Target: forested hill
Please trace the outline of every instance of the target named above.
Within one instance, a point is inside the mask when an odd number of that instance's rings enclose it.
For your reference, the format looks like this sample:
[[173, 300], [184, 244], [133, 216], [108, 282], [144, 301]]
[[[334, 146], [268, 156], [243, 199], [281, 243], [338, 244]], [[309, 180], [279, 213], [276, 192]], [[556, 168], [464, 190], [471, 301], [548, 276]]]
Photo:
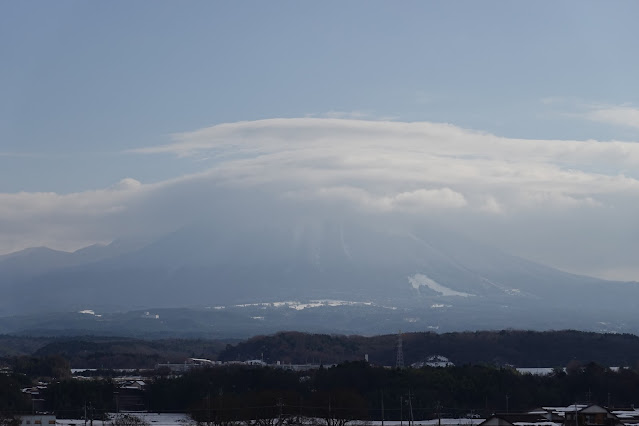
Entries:
[[[0, 365], [3, 357], [27, 356], [42, 357], [60, 355], [75, 368], [152, 368], [159, 362], [182, 362], [189, 357], [216, 359], [224, 361], [242, 361], [262, 358], [269, 363], [317, 363], [330, 364], [363, 359], [366, 353], [373, 365], [395, 365], [398, 335], [382, 335], [370, 337], [303, 333], [299, 332], [281, 332], [271, 335], [254, 337], [247, 340], [167, 339], [159, 340], [96, 336], [58, 337], [36, 337], [0, 335]], [[513, 365], [519, 367], [564, 367], [572, 361], [584, 363], [595, 362], [601, 365], [639, 367], [639, 337], [628, 334], [604, 334], [574, 331], [553, 331], [541, 332], [508, 330], [501, 331], [463, 332], [439, 334], [427, 332], [402, 334], [404, 359], [406, 365], [422, 361], [433, 355], [443, 355], [457, 365], [470, 364]]]
[[166, 339], [150, 340], [121, 337], [89, 336], [65, 337], [37, 337], [0, 335], [0, 366], [13, 364], [16, 359], [25, 358], [41, 359], [58, 356], [67, 361], [72, 368], [113, 368], [117, 369], [126, 368], [154, 368], [157, 363], [164, 362], [182, 362], [189, 357], [197, 357], [215, 359], [229, 341], [194, 339]]
[[[520, 367], [548, 367], [565, 366], [572, 361], [588, 362], [593, 361], [606, 366], [635, 366], [639, 359], [639, 337], [628, 334], [604, 334], [568, 330], [540, 332], [507, 330], [503, 331], [461, 332], [440, 334], [428, 332], [402, 334], [404, 360], [406, 365], [426, 360], [430, 355], [443, 355], [455, 364], [484, 363], [501, 365], [508, 364]], [[254, 337], [236, 345], [229, 345], [219, 355], [220, 360], [227, 361], [263, 358], [265, 362], [300, 363], [321, 363], [328, 364], [361, 359], [368, 353], [370, 363], [381, 365], [395, 365], [398, 335], [385, 335], [370, 337], [281, 332], [274, 335]]]

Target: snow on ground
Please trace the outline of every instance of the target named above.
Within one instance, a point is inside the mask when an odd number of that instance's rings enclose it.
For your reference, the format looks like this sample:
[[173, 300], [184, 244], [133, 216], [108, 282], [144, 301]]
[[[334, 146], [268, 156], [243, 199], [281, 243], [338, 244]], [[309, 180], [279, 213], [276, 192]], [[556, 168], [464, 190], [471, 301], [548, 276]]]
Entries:
[[517, 367], [516, 370], [521, 373], [525, 374], [538, 375], [549, 375], [553, 372], [553, 368], [541, 368], [521, 367]]
[[[469, 426], [478, 425], [485, 420], [476, 418], [472, 419], [468, 418], [450, 419], [446, 418], [442, 418], [441, 420], [436, 419], [430, 420], [416, 420], [412, 423], [416, 426], [421, 425], [435, 426], [439, 424], [450, 426]], [[403, 425], [408, 426], [408, 420], [404, 420], [403, 422], [397, 421], [385, 421], [383, 426], [398, 426]], [[381, 421], [371, 421], [365, 423], [375, 426], [381, 426]]]
[[[349, 306], [371, 306], [380, 307], [385, 309], [396, 310], [397, 307], [377, 305], [372, 302], [350, 301], [327, 299], [320, 300], [311, 300], [307, 302], [293, 301], [263, 302], [240, 304], [229, 306], [233, 308], [245, 308], [256, 307], [265, 309], [270, 307], [277, 308], [288, 308], [296, 310], [302, 310], [311, 308], [326, 307]], [[224, 306], [215, 306], [206, 309], [222, 310], [227, 308]]]
[[[186, 414], [180, 413], [150, 413], [136, 412], [131, 414], [142, 418], [153, 426], [188, 426], [197, 424]], [[443, 418], [440, 420], [436, 419], [430, 420], [414, 420], [413, 425], [435, 426], [439, 424], [447, 426], [472, 426], [479, 425], [484, 419], [472, 419], [468, 418], [452, 419]], [[62, 419], [56, 419], [56, 425], [69, 426], [84, 426], [84, 420]], [[354, 421], [347, 424], [354, 426], [364, 424], [372, 426], [381, 426], [382, 421], [372, 421], [360, 422]], [[408, 419], [402, 422], [398, 421], [385, 421], [383, 426], [408, 426]], [[112, 422], [108, 421], [103, 422], [94, 420], [93, 426], [110, 426]], [[116, 414], [110, 414], [111, 418]], [[87, 426], [91, 423], [87, 421]]]
[[[549, 375], [553, 372], [554, 368], [548, 367], [537, 367], [539, 368], [531, 367], [517, 367], [516, 370], [522, 374], [543, 375]], [[608, 368], [612, 371], [618, 371], [620, 367], [613, 367]], [[566, 368], [563, 368], [564, 373]]]
[[309, 308], [313, 308], [327, 306], [333, 307], [340, 306], [355, 306], [353, 305], [369, 306], [373, 305], [372, 302], [360, 302], [337, 300], [325, 299], [327, 300], [312, 300], [307, 303], [303, 303], [291, 301], [287, 302], [277, 302], [273, 304], [275, 307], [286, 306], [293, 309], [297, 310], [301, 310]]
[[[193, 425], [197, 424], [186, 414], [182, 413], [160, 413], [135, 412], [133, 413], [120, 413], [123, 414], [129, 414], [141, 418], [151, 424], [151, 426], [182, 426]], [[84, 419], [56, 419], [56, 425], [71, 426], [84, 426]], [[93, 426], [112, 426], [112, 421], [104, 421], [93, 420]], [[117, 414], [112, 413], [108, 416], [113, 419]], [[88, 421], [86, 425], [90, 425], [90, 421]]]
[[91, 315], [97, 317], [102, 317], [102, 315], [100, 314], [96, 314], [94, 310], [86, 309], [84, 310], [78, 311], [78, 313], [82, 314]]

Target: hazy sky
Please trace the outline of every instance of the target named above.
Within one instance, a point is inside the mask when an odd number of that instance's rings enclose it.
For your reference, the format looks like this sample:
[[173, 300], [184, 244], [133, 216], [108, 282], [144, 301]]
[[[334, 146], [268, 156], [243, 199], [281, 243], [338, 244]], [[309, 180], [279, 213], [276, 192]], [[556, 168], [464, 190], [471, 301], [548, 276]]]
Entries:
[[639, 34], [637, 2], [579, 2], [410, 2], [338, 1], [304, 2], [46, 1], [2, 2], [0, 9], [0, 254], [39, 244], [67, 250], [128, 235], [162, 233], [225, 209], [246, 211], [278, 211], [284, 216], [290, 203], [306, 206], [330, 218], [380, 215], [387, 219], [439, 222], [514, 253], [568, 270], [612, 278], [639, 280]]

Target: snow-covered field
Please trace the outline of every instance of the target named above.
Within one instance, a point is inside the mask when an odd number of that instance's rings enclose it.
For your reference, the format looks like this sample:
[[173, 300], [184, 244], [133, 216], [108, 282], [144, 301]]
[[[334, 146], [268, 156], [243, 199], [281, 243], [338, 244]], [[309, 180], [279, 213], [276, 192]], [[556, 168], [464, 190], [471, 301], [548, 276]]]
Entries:
[[[182, 426], [193, 425], [197, 424], [186, 414], [182, 413], [159, 413], [136, 412], [134, 413], [122, 413], [125, 414], [130, 414], [135, 416], [141, 418], [153, 426]], [[72, 419], [56, 419], [56, 425], [75, 426], [84, 426], [84, 420]], [[93, 426], [112, 426], [112, 421], [104, 421], [93, 420]], [[112, 420], [118, 414], [110, 414], [109, 416]], [[86, 425], [90, 425], [89, 420]]]
[[[421, 425], [435, 426], [439, 424], [449, 426], [469, 426], [478, 425], [485, 420], [483, 419], [468, 419], [470, 418], [452, 419], [443, 418], [440, 420], [436, 419], [419, 421], [417, 420], [412, 423], [416, 426]], [[404, 420], [403, 422], [397, 421], [385, 421], [383, 426], [398, 426], [403, 425], [408, 426], [408, 421]], [[381, 426], [381, 421], [372, 421], [366, 423], [375, 426]]]

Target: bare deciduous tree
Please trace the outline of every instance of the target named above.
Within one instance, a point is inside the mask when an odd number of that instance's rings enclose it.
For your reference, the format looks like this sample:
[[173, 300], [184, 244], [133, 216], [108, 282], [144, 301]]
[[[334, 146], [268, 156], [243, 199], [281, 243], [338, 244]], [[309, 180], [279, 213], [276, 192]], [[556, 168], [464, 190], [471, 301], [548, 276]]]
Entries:
[[141, 417], [130, 414], [119, 414], [114, 418], [112, 422], [113, 426], [150, 426], [150, 423], [145, 420]]

